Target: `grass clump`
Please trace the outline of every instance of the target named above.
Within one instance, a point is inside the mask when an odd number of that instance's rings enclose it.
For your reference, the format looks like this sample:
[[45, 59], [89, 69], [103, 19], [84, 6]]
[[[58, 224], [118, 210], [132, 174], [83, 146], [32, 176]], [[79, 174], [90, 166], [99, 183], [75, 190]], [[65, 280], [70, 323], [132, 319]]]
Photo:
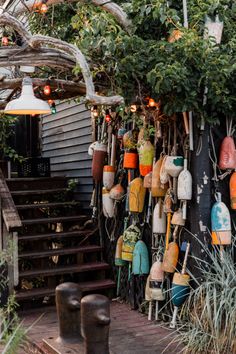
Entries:
[[232, 253], [228, 250], [215, 250], [211, 252], [205, 247], [204, 251], [208, 253], [208, 262], [196, 258], [197, 265], [201, 270], [203, 280], [196, 289], [192, 289], [188, 300], [185, 304], [183, 310], [187, 320], [180, 330], [180, 337], [185, 346], [183, 350], [184, 353], [199, 354], [236, 354], [236, 267], [232, 257]]

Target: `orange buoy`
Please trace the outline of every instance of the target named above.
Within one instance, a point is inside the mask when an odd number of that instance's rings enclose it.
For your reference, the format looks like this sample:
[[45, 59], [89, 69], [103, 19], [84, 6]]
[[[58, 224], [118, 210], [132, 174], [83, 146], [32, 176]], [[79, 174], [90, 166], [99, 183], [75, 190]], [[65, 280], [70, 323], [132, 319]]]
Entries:
[[161, 156], [158, 161], [154, 164], [152, 174], [152, 183], [151, 192], [153, 197], [164, 197], [166, 193], [168, 186], [168, 184], [166, 184], [163, 186], [162, 186], [160, 178], [160, 174], [161, 168], [164, 158], [165, 157]]
[[128, 151], [125, 151], [124, 156], [123, 164], [123, 168], [128, 169], [136, 169], [138, 166], [138, 154], [136, 150], [132, 150]]
[[105, 144], [101, 143], [97, 143], [94, 149], [93, 155], [92, 166], [92, 175], [95, 182], [99, 182], [102, 181], [103, 175], [103, 168], [105, 160], [107, 153], [107, 147]]
[[145, 196], [146, 190], [143, 185], [143, 181], [142, 178], [138, 177], [131, 181], [129, 187], [129, 211], [132, 212], [136, 212], [141, 213], [143, 210], [144, 206]]
[[125, 191], [121, 184], [119, 183], [117, 184], [111, 188], [110, 193], [110, 197], [111, 199], [119, 201], [122, 200], [123, 197], [125, 193]]
[[144, 144], [141, 145], [139, 149], [139, 168], [141, 176], [145, 176], [150, 172], [152, 171], [154, 155], [154, 147], [151, 143], [150, 141], [145, 141]]
[[235, 169], [236, 167], [236, 152], [234, 140], [232, 136], [228, 136], [224, 138], [222, 143], [221, 146], [220, 152], [219, 165], [220, 169], [226, 170], [227, 169]]
[[234, 211], [236, 208], [236, 172], [235, 170], [231, 176], [230, 181], [230, 197], [231, 207]]

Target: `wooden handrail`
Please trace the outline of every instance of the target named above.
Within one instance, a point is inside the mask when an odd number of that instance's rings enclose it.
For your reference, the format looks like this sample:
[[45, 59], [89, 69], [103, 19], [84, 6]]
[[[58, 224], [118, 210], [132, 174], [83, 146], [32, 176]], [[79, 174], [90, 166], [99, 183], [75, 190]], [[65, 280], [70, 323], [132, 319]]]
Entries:
[[0, 168], [0, 194], [2, 213], [3, 219], [5, 224], [8, 231], [12, 231], [18, 229], [22, 227], [22, 223], [14, 202], [9, 189], [5, 180], [2, 170]]

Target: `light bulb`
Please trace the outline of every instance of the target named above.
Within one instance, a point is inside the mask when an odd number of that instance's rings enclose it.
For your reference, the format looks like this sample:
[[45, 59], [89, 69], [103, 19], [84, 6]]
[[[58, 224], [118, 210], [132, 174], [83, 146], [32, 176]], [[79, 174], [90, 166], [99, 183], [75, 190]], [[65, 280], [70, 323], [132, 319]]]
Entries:
[[47, 13], [48, 9], [48, 6], [46, 4], [42, 4], [42, 6], [40, 8], [40, 12], [43, 14]]
[[9, 42], [8, 37], [4, 36], [4, 38], [3, 36], [1, 41], [3, 46], [8, 46]]
[[45, 85], [43, 91], [45, 95], [50, 95], [51, 91], [51, 89], [50, 85]]
[[137, 106], [133, 104], [133, 105], [130, 106], [130, 110], [133, 114], [134, 113], [137, 111]]
[[156, 104], [154, 99], [150, 98], [149, 101], [148, 105], [151, 107], [154, 107]]

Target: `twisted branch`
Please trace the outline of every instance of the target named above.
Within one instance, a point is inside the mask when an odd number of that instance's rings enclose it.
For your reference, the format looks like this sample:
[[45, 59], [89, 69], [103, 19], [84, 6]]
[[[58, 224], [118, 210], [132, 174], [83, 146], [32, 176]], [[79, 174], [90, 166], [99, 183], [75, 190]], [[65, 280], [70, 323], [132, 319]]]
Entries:
[[95, 89], [90, 70], [87, 61], [82, 53], [75, 45], [64, 42], [64, 41], [47, 36], [37, 35], [32, 35], [28, 32], [20, 21], [2, 10], [0, 12], [0, 25], [4, 26], [8, 26], [14, 29], [23, 39], [30, 47], [35, 49], [40, 48], [43, 46], [48, 46], [62, 51], [68, 53], [74, 57], [77, 64], [79, 64], [85, 82], [86, 88], [86, 98], [90, 103], [98, 105], [117, 105], [123, 103], [123, 97], [119, 96], [114, 96], [108, 97], [104, 96], [100, 96], [95, 93]]

